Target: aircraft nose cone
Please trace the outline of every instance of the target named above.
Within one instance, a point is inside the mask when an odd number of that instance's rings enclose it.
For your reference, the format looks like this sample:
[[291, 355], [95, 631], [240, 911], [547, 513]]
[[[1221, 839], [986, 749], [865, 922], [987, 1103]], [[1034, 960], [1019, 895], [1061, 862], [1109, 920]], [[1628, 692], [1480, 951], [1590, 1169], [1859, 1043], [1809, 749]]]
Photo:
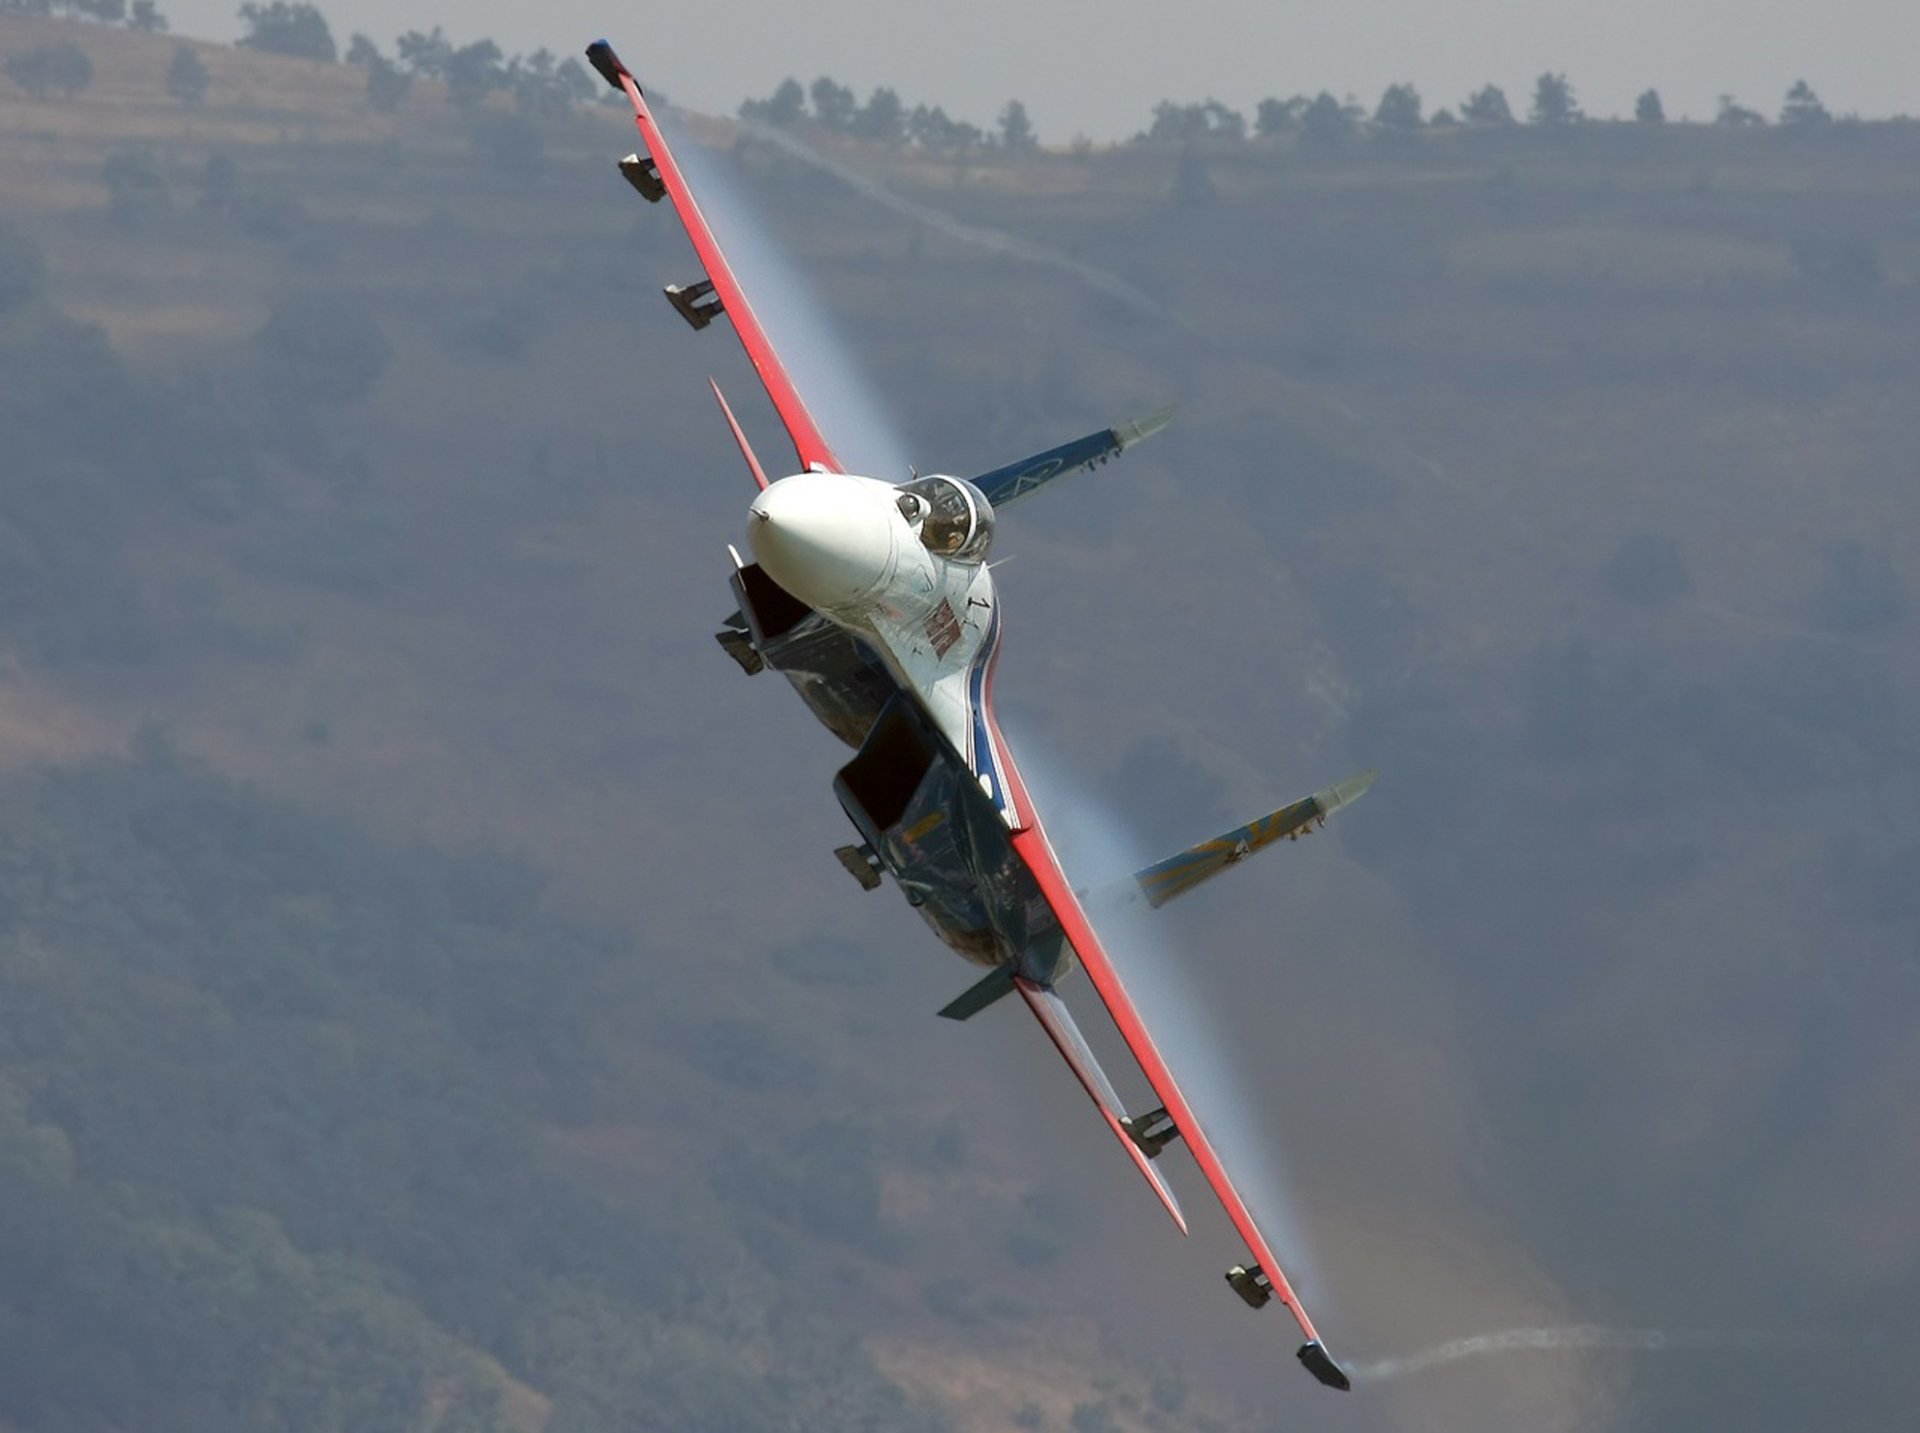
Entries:
[[773, 483], [760, 494], [749, 511], [748, 540], [757, 562], [780, 586], [807, 605], [828, 610], [852, 608], [871, 598], [890, 576], [895, 562], [895, 534], [891, 503], [884, 490], [857, 478], [818, 473], [797, 475]]

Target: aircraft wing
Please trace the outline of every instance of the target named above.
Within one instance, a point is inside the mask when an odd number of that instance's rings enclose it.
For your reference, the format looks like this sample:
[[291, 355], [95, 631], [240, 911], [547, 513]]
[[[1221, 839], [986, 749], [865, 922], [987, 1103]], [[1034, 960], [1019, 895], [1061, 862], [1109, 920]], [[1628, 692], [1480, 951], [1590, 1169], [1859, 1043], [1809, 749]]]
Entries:
[[1150, 906], [1157, 908], [1188, 892], [1265, 847], [1283, 839], [1295, 839], [1318, 828], [1335, 811], [1357, 800], [1370, 789], [1379, 773], [1370, 769], [1170, 858], [1138, 871], [1133, 878]]
[[792, 440], [803, 468], [844, 472], [758, 320], [678, 166], [637, 81], [604, 39], [589, 46], [586, 55], [597, 72], [615, 89], [627, 94], [647, 151], [622, 162], [622, 171], [642, 196], [652, 201], [669, 198], [705, 269], [705, 278], [691, 285], [670, 285], [665, 292], [677, 311], [695, 328], [704, 328], [721, 312], [731, 318], [736, 332]]
[[1176, 407], [1169, 405], [1140, 418], [1128, 421], [974, 477], [973, 482], [996, 508], [1002, 508], [1055, 478], [1108, 461], [1119, 453], [1168, 426]]
[[1228, 1281], [1239, 1295], [1256, 1308], [1276, 1296], [1287, 1306], [1305, 1338], [1297, 1357], [1322, 1384], [1345, 1391], [1351, 1387], [1349, 1378], [1328, 1355], [1312, 1323], [1283, 1272], [1277, 1256], [1234, 1185], [1199, 1120], [1180, 1089], [1112, 961], [1091, 924], [1042, 829], [1036, 822], [1012, 833], [1013, 848], [1034, 877], [1086, 973], [1150, 1084], [1238, 1233], [1252, 1252], [1254, 1264], [1228, 1272]]

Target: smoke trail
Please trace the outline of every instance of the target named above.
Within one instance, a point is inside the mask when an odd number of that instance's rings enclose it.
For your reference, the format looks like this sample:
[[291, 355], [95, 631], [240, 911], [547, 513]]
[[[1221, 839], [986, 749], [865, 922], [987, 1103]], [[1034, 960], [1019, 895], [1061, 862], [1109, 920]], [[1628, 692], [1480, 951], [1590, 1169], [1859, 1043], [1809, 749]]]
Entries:
[[[1189, 959], [1163, 917], [1141, 902], [1129, 873], [1170, 852], [1159, 842], [1145, 842], [1075, 775], [1022, 733], [1022, 771], [1047, 822], [1048, 833], [1075, 883], [1090, 887], [1082, 898], [1088, 915], [1152, 1031], [1156, 1043], [1240, 1193], [1284, 1265], [1282, 1270], [1307, 1299], [1315, 1283], [1312, 1250], [1290, 1196], [1278, 1152], [1285, 1131], [1270, 1126], [1260, 1101], [1252, 1097], [1248, 1072], [1193, 973], [1208, 969], [1208, 962]], [[1077, 979], [1061, 987], [1071, 1000], [1081, 1003], [1094, 998]]]
[[[674, 150], [756, 314], [800, 387], [806, 403], [842, 461], [853, 471], [888, 479], [905, 479], [911, 466], [911, 450], [896, 424], [878, 402], [853, 350], [775, 241], [767, 223], [736, 178], [725, 156], [683, 139]], [[661, 120], [669, 129], [675, 125], [670, 113]]]
[[[1060, 250], [999, 229], [966, 223], [937, 208], [907, 199], [851, 167], [813, 149], [788, 132], [749, 121], [739, 121], [743, 131], [840, 180], [873, 203], [968, 245], [1065, 272], [1145, 317], [1152, 318], [1197, 339], [1210, 342], [1209, 335], [1188, 316], [1117, 275]], [[1435, 481], [1478, 510], [1483, 520], [1527, 541], [1538, 539], [1538, 531], [1513, 504], [1493, 502], [1467, 481], [1454, 477], [1440, 461], [1382, 433], [1382, 423], [1329, 393], [1303, 383], [1266, 364], [1256, 364], [1257, 369], [1299, 401], [1329, 415], [1343, 429], [1359, 435], [1411, 473]]]
[[1069, 272], [1100, 292], [1146, 316], [1182, 324], [1182, 319], [1140, 289], [1116, 275], [1093, 266], [1063, 252], [1001, 230], [965, 223], [938, 209], [906, 199], [859, 172], [815, 150], [781, 129], [743, 121], [746, 132], [837, 178], [874, 203], [964, 243], [1007, 256]]
[[1720, 1350], [1764, 1350], [1808, 1343], [1806, 1336], [1763, 1331], [1664, 1330], [1649, 1328], [1612, 1328], [1590, 1325], [1515, 1329], [1454, 1340], [1412, 1355], [1376, 1360], [1349, 1360], [1345, 1365], [1357, 1382], [1381, 1382], [1402, 1378], [1478, 1356], [1519, 1351], [1604, 1349], [1645, 1352]]

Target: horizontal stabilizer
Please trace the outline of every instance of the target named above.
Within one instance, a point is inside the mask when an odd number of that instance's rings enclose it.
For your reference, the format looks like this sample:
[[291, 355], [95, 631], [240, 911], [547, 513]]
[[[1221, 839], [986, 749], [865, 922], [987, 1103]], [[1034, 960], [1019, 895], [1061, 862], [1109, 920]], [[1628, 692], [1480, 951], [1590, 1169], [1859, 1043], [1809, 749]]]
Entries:
[[1168, 426], [1176, 405], [1168, 405], [1152, 413], [980, 475], [972, 480], [995, 507], [1003, 507], [1055, 478], [1101, 463]]
[[1265, 847], [1283, 839], [1295, 839], [1318, 828], [1335, 811], [1357, 800], [1373, 785], [1378, 771], [1371, 769], [1136, 873], [1134, 879], [1149, 904], [1156, 908], [1189, 891]]
[[1113, 1131], [1183, 1233], [1187, 1232], [1187, 1223], [1173, 1191], [1129, 1130], [1124, 1106], [1064, 1004], [1052, 990], [1016, 976], [1014, 983]]
[[1012, 992], [1015, 987], [1011, 966], [1001, 966], [991, 972], [938, 1012], [940, 1017], [957, 1021], [967, 1020]]

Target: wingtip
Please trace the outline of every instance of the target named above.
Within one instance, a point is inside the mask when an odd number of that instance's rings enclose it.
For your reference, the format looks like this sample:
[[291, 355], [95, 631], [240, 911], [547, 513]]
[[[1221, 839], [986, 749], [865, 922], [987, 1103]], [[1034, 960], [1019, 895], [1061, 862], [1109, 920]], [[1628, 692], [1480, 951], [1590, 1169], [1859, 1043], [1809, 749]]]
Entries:
[[1370, 790], [1379, 776], [1379, 767], [1371, 767], [1366, 770], [1337, 783], [1321, 792], [1315, 793], [1315, 801], [1319, 803], [1324, 814], [1329, 814], [1358, 800]]
[[1330, 1356], [1318, 1340], [1313, 1340], [1301, 1346], [1297, 1353], [1299, 1360], [1316, 1379], [1324, 1385], [1339, 1391], [1350, 1391], [1352, 1386], [1351, 1379]]
[[1176, 402], [1170, 402], [1147, 414], [1123, 424], [1114, 431], [1122, 451], [1162, 430], [1170, 424], [1180, 405]]
[[601, 38], [589, 45], [585, 52], [590, 64], [615, 91], [624, 91], [622, 77], [631, 78], [631, 73], [619, 58], [607, 39]]

